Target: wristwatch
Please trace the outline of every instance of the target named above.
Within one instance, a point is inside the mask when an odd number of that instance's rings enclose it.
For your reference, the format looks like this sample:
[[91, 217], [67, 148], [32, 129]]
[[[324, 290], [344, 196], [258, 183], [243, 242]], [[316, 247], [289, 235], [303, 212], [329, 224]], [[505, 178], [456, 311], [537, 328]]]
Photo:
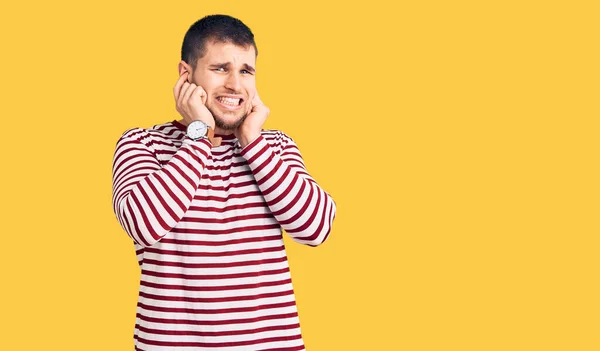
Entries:
[[186, 131], [186, 135], [191, 139], [196, 141], [207, 137], [213, 146], [219, 146], [221, 139], [219, 138], [214, 138], [214, 130], [210, 126], [203, 122], [199, 120], [195, 120], [188, 124]]

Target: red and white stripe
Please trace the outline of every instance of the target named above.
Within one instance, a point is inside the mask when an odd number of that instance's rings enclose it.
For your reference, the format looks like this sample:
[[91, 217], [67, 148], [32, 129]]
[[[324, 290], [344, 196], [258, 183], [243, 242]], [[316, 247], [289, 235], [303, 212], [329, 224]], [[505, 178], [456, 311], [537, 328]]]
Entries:
[[133, 240], [141, 270], [140, 288], [134, 337], [136, 350], [304, 350], [290, 272], [282, 236], [282, 228], [297, 242], [316, 247], [327, 239], [335, 214], [335, 203], [307, 172], [298, 148], [291, 138], [279, 131], [267, 131], [242, 149], [233, 135], [224, 135], [222, 145], [213, 149], [207, 140], [193, 141], [185, 136], [185, 127], [176, 120], [147, 129], [136, 128], [126, 131], [117, 142], [113, 165], [113, 209], [122, 227]]

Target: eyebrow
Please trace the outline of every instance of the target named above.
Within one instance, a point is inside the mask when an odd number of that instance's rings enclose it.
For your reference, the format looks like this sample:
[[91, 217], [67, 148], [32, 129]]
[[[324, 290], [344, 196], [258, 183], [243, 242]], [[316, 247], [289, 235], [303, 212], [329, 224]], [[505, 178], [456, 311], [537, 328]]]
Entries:
[[[219, 63], [211, 64], [208, 66], [212, 67], [219, 68], [217, 67], [229, 68], [231, 65], [230, 61], [225, 63]], [[255, 73], [255, 68], [251, 66], [246, 63], [244, 63], [242, 67], [247, 70], [253, 73]]]

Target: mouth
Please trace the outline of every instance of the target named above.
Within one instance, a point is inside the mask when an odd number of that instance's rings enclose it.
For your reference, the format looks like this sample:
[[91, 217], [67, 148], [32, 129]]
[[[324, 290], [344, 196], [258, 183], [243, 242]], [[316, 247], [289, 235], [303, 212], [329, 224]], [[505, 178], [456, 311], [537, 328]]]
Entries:
[[237, 110], [241, 108], [244, 101], [244, 99], [240, 97], [226, 96], [219, 96], [215, 98], [219, 105], [229, 110]]

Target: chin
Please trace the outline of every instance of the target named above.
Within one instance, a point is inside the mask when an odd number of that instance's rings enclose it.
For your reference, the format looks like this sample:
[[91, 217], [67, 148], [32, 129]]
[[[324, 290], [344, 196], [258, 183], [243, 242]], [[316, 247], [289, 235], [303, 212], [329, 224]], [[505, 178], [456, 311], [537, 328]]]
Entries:
[[238, 128], [244, 121], [248, 114], [246, 111], [227, 112], [223, 113], [217, 109], [209, 109], [215, 120], [215, 126], [221, 129], [226, 130], [234, 130]]
[[215, 116], [215, 126], [221, 129], [226, 130], [234, 130], [236, 129], [242, 124], [246, 117], [246, 113], [242, 116], [226, 116], [228, 117], [220, 116]]

